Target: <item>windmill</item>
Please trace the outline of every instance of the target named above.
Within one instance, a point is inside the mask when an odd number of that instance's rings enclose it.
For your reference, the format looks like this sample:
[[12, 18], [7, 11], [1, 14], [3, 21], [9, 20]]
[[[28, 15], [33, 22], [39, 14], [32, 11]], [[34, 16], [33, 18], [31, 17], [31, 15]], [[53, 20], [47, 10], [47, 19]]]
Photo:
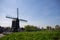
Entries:
[[17, 10], [17, 17], [15, 18], [6, 16], [6, 18], [14, 19], [12, 21], [12, 32], [18, 32], [20, 28], [19, 23], [19, 21], [21, 21], [27, 22], [27, 20], [21, 19], [19, 19], [18, 7]]

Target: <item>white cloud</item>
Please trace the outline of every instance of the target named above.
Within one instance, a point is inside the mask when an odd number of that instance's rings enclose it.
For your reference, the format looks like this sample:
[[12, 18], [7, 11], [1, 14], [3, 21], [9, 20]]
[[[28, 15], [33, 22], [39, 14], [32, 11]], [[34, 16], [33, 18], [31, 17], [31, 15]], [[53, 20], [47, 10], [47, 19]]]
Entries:
[[10, 16], [11, 15], [15, 15], [16, 13], [16, 6], [17, 8], [16, 4], [16, 0], [0, 0], [0, 25], [5, 26], [11, 26], [11, 20], [6, 18], [5, 19], [6, 15]]

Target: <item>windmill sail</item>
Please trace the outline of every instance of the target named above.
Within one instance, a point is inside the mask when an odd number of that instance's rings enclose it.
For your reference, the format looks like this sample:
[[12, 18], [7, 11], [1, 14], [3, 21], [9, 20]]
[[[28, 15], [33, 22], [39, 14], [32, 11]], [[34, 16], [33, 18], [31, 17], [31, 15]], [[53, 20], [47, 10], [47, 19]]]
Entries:
[[17, 18], [19, 18], [18, 9], [17, 7]]
[[27, 22], [27, 20], [21, 19], [18, 20], [22, 21]]
[[7, 16], [6, 17], [6, 18], [15, 19], [17, 19], [12, 17]]

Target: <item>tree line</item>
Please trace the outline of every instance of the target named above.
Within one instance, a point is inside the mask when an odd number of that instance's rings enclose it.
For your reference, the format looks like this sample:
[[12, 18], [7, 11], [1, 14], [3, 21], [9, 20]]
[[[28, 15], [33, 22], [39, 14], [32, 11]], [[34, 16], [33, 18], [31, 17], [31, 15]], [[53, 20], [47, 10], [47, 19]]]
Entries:
[[[35, 31], [46, 30], [60, 30], [60, 25], [55, 25], [55, 28], [54, 28], [51, 26], [46, 26], [45, 30], [43, 27], [41, 28], [36, 27], [38, 26], [31, 25], [27, 25], [25, 26], [23, 27], [25, 28], [20, 28], [20, 31], [23, 31], [21, 32], [26, 31], [30, 31], [28, 32], [33, 31]], [[1, 27], [0, 25], [0, 33], [9, 32], [11, 32], [11, 28], [9, 27]]]

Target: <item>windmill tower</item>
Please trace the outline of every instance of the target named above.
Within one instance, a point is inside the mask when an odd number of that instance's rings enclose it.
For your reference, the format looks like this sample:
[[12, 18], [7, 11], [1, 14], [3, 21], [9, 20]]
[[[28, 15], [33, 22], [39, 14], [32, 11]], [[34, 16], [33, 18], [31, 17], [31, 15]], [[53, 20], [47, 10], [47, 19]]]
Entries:
[[15, 18], [6, 16], [6, 18], [14, 19], [12, 21], [12, 32], [18, 32], [20, 28], [19, 21], [22, 21], [27, 22], [27, 20], [21, 19], [19, 19], [18, 7], [17, 10], [17, 17]]

